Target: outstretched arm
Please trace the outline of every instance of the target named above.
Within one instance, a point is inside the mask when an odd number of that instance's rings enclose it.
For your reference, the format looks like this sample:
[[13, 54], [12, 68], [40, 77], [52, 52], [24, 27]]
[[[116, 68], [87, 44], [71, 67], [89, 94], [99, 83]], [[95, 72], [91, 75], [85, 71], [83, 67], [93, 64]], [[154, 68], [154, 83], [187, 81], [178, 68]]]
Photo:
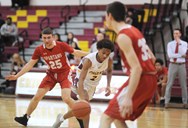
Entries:
[[74, 52], [72, 53], [74, 56], [81, 57], [85, 56], [89, 54], [88, 52], [84, 52], [84, 51], [74, 49]]
[[36, 60], [31, 59], [21, 70], [22, 71], [20, 71], [15, 75], [11, 75], [4, 77], [8, 80], [15, 80], [19, 77], [23, 75], [23, 74], [27, 72], [37, 63], [38, 59]]

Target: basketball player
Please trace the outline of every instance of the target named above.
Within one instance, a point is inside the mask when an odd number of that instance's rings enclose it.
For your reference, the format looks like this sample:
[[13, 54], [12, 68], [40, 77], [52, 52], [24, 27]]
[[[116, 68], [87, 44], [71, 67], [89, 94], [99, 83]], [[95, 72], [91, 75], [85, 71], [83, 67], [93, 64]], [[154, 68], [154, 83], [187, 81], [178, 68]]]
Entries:
[[125, 121], [128, 120], [134, 120], [138, 118], [142, 113], [147, 105], [150, 101], [155, 91], [156, 91], [157, 83], [155, 68], [154, 63], [154, 57], [152, 53], [148, 47], [144, 38], [140, 31], [136, 28], [130, 25], [125, 23], [124, 18], [125, 20], [126, 11], [125, 7], [122, 3], [118, 2], [113, 2], [107, 6], [106, 19], [107, 27], [113, 30], [117, 33], [117, 37], [116, 42], [119, 48], [121, 56], [122, 63], [129, 77], [128, 81], [123, 84], [120, 88], [118, 92], [110, 102], [106, 110], [102, 115], [100, 122], [100, 128], [110, 128], [112, 122], [114, 122], [117, 128], [127, 128]]
[[[109, 56], [112, 51], [113, 51], [114, 47], [113, 43], [105, 38], [97, 43], [97, 47], [98, 51], [93, 53], [91, 53], [84, 57], [81, 61], [78, 67], [76, 72], [76, 76], [74, 82], [72, 90], [72, 98], [73, 96], [76, 101], [79, 97], [79, 99], [83, 99], [88, 101], [92, 99], [96, 89], [96, 87], [101, 79], [103, 71], [105, 71], [106, 69], [107, 75], [107, 79], [106, 96], [110, 95], [111, 91], [110, 90], [110, 85], [112, 73], [113, 62], [111, 58]], [[58, 128], [64, 120], [69, 118], [73, 116], [71, 109], [69, 112], [64, 115], [60, 114], [57, 117], [56, 121], [53, 125], [53, 128]], [[87, 117], [83, 119], [83, 121], [79, 119], [77, 119], [79, 122], [81, 128], [88, 128], [89, 126], [89, 114]], [[77, 99], [77, 94], [79, 95]]]
[[30, 103], [24, 116], [20, 117], [15, 117], [15, 121], [25, 126], [27, 126], [28, 118], [29, 120], [30, 116], [37, 106], [39, 102], [44, 96], [47, 92], [53, 89], [56, 83], [60, 83], [61, 89], [61, 93], [63, 101], [71, 108], [74, 102], [70, 95], [71, 95], [71, 90], [70, 88], [72, 84], [70, 75], [71, 73], [70, 66], [67, 58], [65, 54], [65, 52], [67, 52], [77, 56], [84, 56], [88, 54], [88, 53], [77, 50], [74, 49], [65, 43], [56, 41], [55, 42], [52, 34], [52, 30], [48, 27], [42, 30], [42, 38], [43, 44], [37, 47], [34, 52], [31, 59], [22, 69], [22, 70], [15, 75], [10, 75], [6, 77], [6, 79], [11, 80], [15, 80], [22, 75], [27, 72], [36, 64], [38, 60], [42, 57], [48, 66], [48, 68], [46, 72], [46, 75], [39, 86], [38, 90], [34, 97], [32, 99]]

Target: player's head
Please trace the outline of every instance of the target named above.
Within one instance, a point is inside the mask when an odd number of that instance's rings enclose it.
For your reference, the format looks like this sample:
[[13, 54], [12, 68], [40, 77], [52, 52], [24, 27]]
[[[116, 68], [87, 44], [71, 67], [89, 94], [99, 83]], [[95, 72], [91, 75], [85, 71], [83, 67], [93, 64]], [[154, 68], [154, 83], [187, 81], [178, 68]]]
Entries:
[[107, 39], [104, 39], [100, 41], [97, 43], [98, 54], [98, 58], [99, 56], [100, 61], [104, 61], [110, 54], [114, 49], [114, 45], [111, 41]]
[[53, 36], [53, 32], [51, 28], [49, 27], [47, 27], [43, 29], [41, 33], [42, 35], [42, 40], [47, 48], [50, 48], [53, 44], [53, 40], [54, 40]]
[[112, 21], [119, 22], [125, 22], [126, 9], [124, 5], [125, 4], [123, 4], [120, 2], [114, 2], [112, 3], [107, 6], [106, 13], [106, 22], [107, 26], [109, 29], [113, 27], [111, 25], [113, 24], [111, 23]]
[[164, 64], [162, 59], [158, 58], [157, 60], [156, 58], [155, 64], [156, 70], [159, 71], [162, 69], [163, 64]]

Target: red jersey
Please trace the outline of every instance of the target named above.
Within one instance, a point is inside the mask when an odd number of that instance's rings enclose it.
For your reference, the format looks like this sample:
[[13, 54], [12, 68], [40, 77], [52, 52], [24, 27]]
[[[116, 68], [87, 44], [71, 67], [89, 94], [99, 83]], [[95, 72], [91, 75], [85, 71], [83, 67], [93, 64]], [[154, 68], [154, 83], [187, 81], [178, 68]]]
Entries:
[[[132, 42], [133, 48], [137, 56], [141, 66], [143, 70], [143, 72], [153, 72], [155, 71], [155, 67], [150, 56], [148, 52], [148, 46], [146, 45], [146, 41], [141, 32], [136, 28], [130, 25], [130, 26], [121, 30], [118, 34], [118, 35], [120, 34], [124, 34], [128, 36], [128, 38], [129, 36]], [[126, 72], [129, 76], [130, 72], [130, 66], [129, 66], [125, 56], [124, 55], [121, 49], [120, 48], [120, 53], [122, 61], [122, 65], [125, 69]], [[126, 43], [125, 41], [124, 43]]]
[[55, 42], [54, 40], [55, 46], [51, 49], [49, 49], [45, 48], [45, 45], [41, 45], [36, 48], [33, 55], [32, 54], [32, 59], [40, 59], [38, 58], [42, 57], [48, 66], [48, 70], [50, 70], [52, 72], [57, 73], [66, 71], [70, 69], [70, 65], [67, 57], [65, 54], [65, 52], [72, 53], [74, 52], [73, 48], [71, 47], [67, 44], [63, 42]]
[[158, 72], [157, 73], [157, 78], [158, 80], [162, 80], [164, 76], [164, 75], [168, 75], [168, 69], [166, 67], [162, 67], [162, 70]]

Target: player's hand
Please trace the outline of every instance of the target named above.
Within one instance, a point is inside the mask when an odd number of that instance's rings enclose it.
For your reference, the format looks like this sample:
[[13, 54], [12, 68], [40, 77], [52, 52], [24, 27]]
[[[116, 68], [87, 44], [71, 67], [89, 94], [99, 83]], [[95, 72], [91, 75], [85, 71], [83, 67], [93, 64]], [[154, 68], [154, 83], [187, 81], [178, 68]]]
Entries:
[[16, 80], [17, 79], [16, 75], [9, 75], [4, 78], [7, 80]]
[[120, 107], [120, 113], [123, 118], [125, 118], [127, 115], [128, 117], [132, 114], [133, 110], [132, 98], [126, 95], [125, 94], [123, 103]]
[[84, 91], [84, 100], [89, 101], [89, 96], [87, 91], [85, 89]]
[[110, 87], [108, 85], [105, 90], [105, 96], [109, 96], [111, 93]]
[[79, 97], [82, 101], [83, 100], [89, 101], [89, 96], [86, 90], [82, 90], [84, 91], [79, 91], [78, 95], [79, 93]]

